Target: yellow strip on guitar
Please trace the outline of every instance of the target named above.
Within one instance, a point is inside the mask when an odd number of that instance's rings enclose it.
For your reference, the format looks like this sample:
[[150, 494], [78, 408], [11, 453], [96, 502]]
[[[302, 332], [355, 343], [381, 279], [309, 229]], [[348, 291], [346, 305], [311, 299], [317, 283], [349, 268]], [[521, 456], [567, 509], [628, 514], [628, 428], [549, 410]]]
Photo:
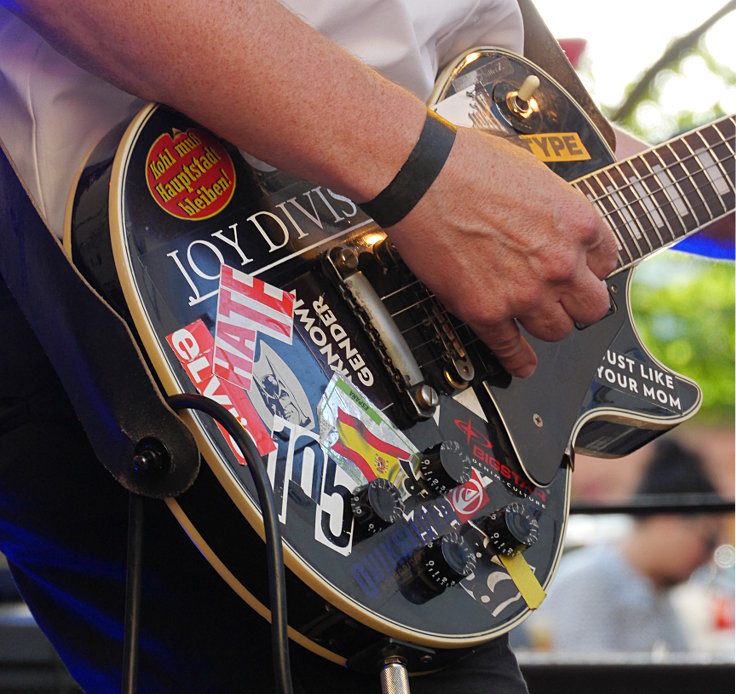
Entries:
[[546, 593], [540, 584], [523, 555], [521, 551], [510, 558], [499, 554], [499, 558], [509, 574], [529, 608], [533, 610], [538, 608], [546, 597]]

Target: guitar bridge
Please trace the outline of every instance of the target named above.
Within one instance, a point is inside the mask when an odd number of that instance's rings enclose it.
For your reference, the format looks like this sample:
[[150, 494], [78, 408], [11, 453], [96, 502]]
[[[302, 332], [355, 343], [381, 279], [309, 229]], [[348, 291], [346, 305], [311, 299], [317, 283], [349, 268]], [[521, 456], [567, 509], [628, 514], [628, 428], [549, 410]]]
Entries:
[[475, 376], [473, 366], [462, 342], [453, 327], [450, 317], [432, 295], [411, 273], [386, 239], [370, 247], [337, 246], [325, 254], [325, 264], [331, 277], [336, 283], [343, 297], [358, 318], [371, 343], [379, 355], [408, 413], [416, 420], [431, 417], [439, 400], [439, 392], [451, 392], [466, 388]]

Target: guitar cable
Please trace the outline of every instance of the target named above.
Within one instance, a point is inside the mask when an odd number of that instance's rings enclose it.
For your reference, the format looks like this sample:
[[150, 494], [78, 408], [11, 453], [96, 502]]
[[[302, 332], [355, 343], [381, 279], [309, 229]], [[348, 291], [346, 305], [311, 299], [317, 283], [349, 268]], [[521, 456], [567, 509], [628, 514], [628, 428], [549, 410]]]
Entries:
[[209, 398], [196, 394], [185, 393], [167, 397], [167, 401], [173, 410], [196, 409], [208, 415], [221, 424], [236, 442], [245, 458], [256, 488], [265, 533], [271, 617], [272, 657], [275, 691], [284, 694], [292, 694], [293, 690], [290, 666], [286, 604], [285, 571], [279, 523], [272, 492], [266, 469], [253, 439], [240, 423], [226, 408]]

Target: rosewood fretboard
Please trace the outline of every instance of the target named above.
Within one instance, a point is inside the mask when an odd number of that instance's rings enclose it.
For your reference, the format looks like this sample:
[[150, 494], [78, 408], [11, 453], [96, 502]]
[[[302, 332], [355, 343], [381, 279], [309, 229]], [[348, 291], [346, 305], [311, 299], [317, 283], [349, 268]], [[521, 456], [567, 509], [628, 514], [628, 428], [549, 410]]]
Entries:
[[734, 148], [735, 116], [728, 116], [623, 161], [616, 163], [572, 183], [593, 202], [615, 233], [619, 248], [619, 270], [632, 266], [649, 255], [682, 239], [734, 210]]

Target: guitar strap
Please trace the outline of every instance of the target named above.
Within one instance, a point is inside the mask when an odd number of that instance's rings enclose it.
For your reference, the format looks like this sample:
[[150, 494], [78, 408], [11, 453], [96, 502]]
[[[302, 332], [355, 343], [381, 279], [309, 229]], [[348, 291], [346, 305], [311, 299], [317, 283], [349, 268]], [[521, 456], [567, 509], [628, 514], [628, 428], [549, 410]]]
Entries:
[[531, 0], [517, 0], [522, 13], [524, 28], [524, 56], [536, 64], [559, 82], [586, 112], [595, 124], [611, 148], [615, 150], [616, 141], [614, 132], [611, 126], [595, 105], [561, 47], [548, 28]]
[[[199, 457], [193, 436], [182, 420], [167, 406], [147, 367], [128, 327], [93, 289], [68, 259], [59, 242], [38, 213], [17, 175], [4, 145], [0, 141], [0, 273], [56, 371], [99, 460], [120, 484], [130, 491], [157, 498], [177, 495], [189, 487], [198, 473]], [[146, 475], [136, 471], [133, 461], [141, 446], [153, 440], [162, 442], [170, 455], [167, 474]]]

